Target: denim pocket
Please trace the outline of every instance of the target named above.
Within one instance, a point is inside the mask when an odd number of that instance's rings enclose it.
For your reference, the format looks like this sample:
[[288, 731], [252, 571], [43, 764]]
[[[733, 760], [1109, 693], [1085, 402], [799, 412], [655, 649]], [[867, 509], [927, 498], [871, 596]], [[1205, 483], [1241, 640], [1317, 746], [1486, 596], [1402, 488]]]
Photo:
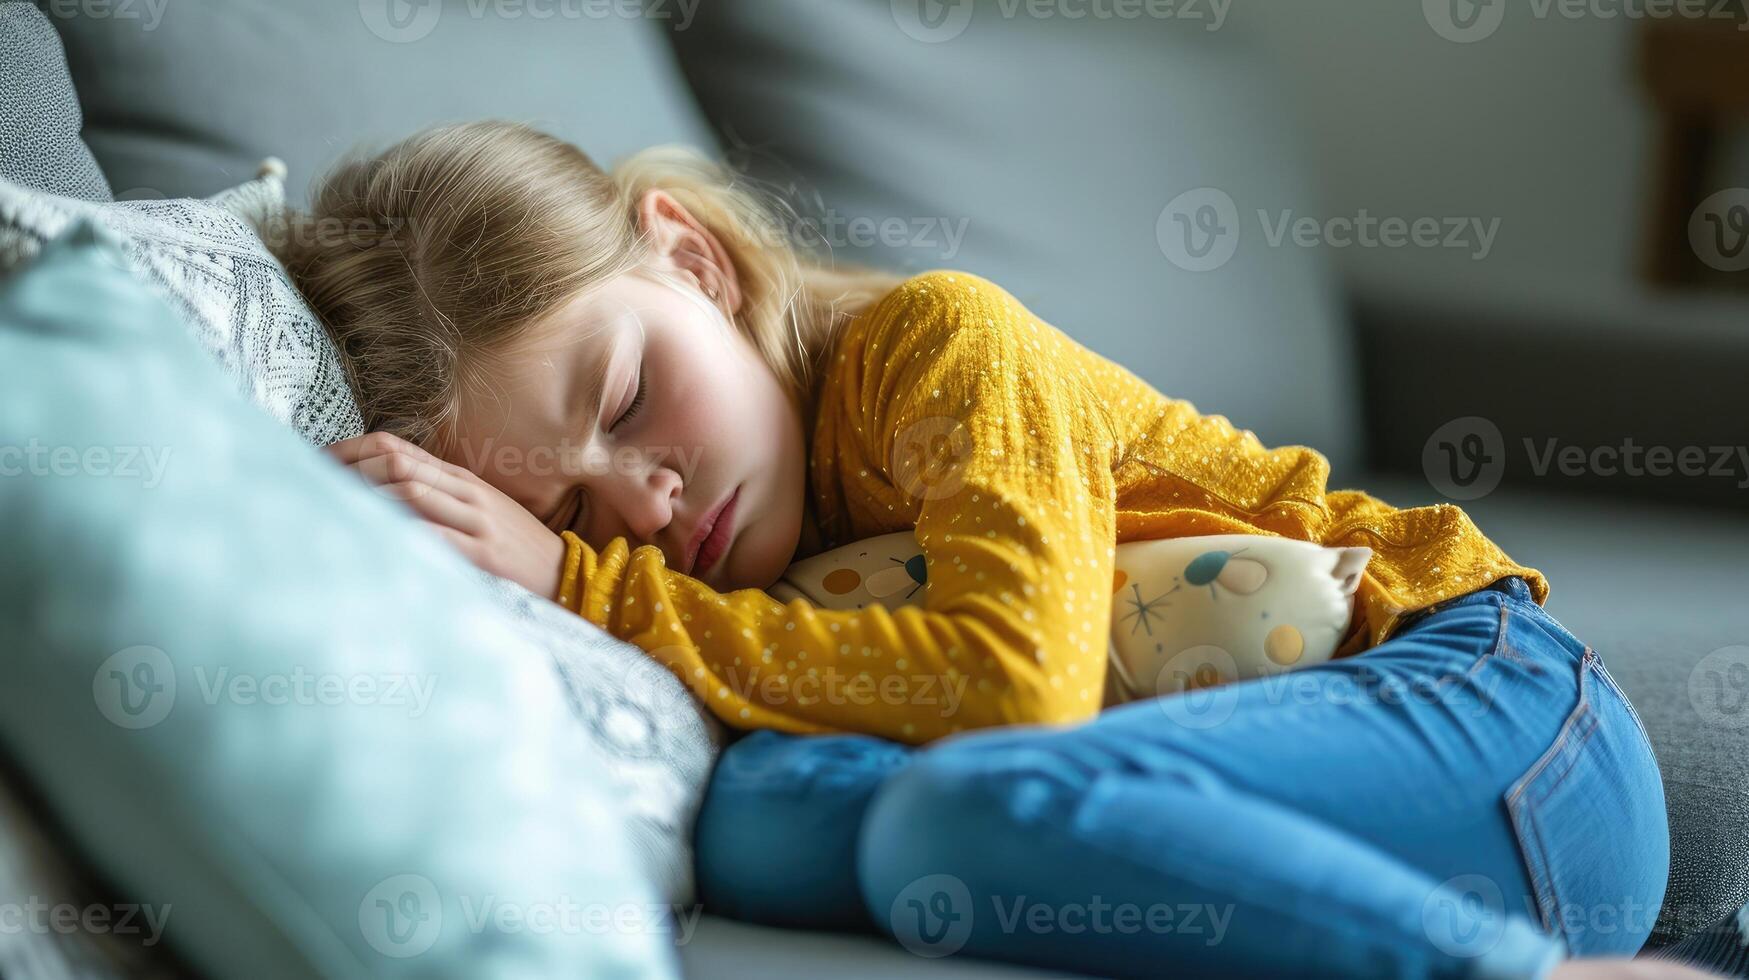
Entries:
[[1573, 955], [1628, 955], [1638, 950], [1655, 922], [1663, 896], [1669, 864], [1669, 844], [1663, 793], [1656, 763], [1637, 717], [1607, 674], [1595, 652], [1587, 647], [1578, 663], [1578, 699], [1550, 746], [1509, 789], [1504, 798], [1533, 889], [1534, 913], [1545, 930], [1563, 940]]

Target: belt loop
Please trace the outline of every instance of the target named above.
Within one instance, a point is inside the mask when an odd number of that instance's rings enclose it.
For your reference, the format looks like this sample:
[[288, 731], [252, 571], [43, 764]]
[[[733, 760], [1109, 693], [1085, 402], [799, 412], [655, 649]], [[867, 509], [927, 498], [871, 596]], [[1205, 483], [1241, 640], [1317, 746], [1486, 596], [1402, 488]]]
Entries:
[[1502, 592], [1519, 599], [1534, 602], [1534, 594], [1525, 580], [1518, 576], [1509, 576], [1498, 581], [1488, 588]]

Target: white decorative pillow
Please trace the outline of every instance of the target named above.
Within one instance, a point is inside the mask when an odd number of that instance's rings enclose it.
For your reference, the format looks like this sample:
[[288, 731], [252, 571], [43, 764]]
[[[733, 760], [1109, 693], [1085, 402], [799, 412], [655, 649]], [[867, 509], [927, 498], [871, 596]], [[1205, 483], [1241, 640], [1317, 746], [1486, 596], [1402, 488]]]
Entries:
[[[1368, 548], [1332, 548], [1290, 539], [1259, 535], [1222, 535], [1127, 542], [1116, 546], [1106, 705], [1251, 679], [1327, 661], [1336, 651], [1352, 620], [1352, 599], [1372, 553]], [[928, 566], [911, 532], [896, 532], [843, 546], [792, 564], [770, 594], [784, 601], [800, 597], [829, 609], [861, 609], [874, 602], [892, 609], [924, 602]]]
[[1288, 538], [1260, 535], [1219, 535], [1127, 542], [1117, 547], [1108, 703], [1182, 692], [1266, 676], [1328, 661], [1339, 647], [1352, 619], [1354, 597], [1372, 553], [1368, 547], [1334, 548]]
[[[260, 237], [284, 228], [284, 166], [269, 158], [255, 179], [207, 199], [156, 199], [97, 204], [41, 193], [0, 179], [0, 278], [41, 250], [42, 246], [82, 219], [94, 223], [120, 242], [132, 270], [172, 306], [244, 395], [313, 444], [324, 445], [361, 433], [363, 423], [332, 341]], [[631, 813], [633, 843], [664, 901], [687, 903], [693, 898], [691, 829], [724, 734], [720, 723], [694, 700], [681, 683], [632, 645], [613, 638], [583, 619], [481, 572], [482, 585], [505, 616], [505, 624], [550, 654], [571, 702], [611, 777], [610, 793]]]
[[550, 655], [566, 685], [566, 695], [611, 776], [611, 792], [627, 815], [630, 840], [658, 895], [674, 904], [691, 904], [695, 896], [692, 857], [692, 830], [709, 777], [725, 736], [720, 722], [700, 706], [682, 683], [635, 645], [616, 639], [570, 611], [537, 597], [515, 584], [481, 572], [480, 578], [521, 637]]

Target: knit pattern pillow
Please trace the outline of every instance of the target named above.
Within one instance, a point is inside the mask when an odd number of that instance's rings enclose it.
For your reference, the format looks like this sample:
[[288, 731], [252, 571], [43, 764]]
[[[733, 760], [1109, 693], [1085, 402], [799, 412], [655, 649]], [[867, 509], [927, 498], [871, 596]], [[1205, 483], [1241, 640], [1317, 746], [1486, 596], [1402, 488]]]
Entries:
[[[248, 398], [316, 444], [324, 445], [362, 432], [362, 419], [349, 390], [335, 350], [315, 317], [247, 221], [216, 203], [191, 199], [131, 200], [100, 204], [40, 192], [0, 179], [0, 274], [8, 271], [82, 219], [91, 221], [122, 242], [130, 266], [188, 322], [197, 340]], [[279, 179], [269, 174], [257, 179], [268, 186]]]

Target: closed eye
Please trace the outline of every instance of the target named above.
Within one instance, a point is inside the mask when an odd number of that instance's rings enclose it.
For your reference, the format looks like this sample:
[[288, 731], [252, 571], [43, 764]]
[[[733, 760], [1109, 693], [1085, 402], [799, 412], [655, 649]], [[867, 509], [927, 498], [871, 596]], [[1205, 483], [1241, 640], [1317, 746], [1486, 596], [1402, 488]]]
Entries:
[[636, 416], [643, 406], [646, 398], [646, 376], [640, 365], [636, 392], [628, 408], [609, 427], [610, 432], [617, 430], [620, 426]]

